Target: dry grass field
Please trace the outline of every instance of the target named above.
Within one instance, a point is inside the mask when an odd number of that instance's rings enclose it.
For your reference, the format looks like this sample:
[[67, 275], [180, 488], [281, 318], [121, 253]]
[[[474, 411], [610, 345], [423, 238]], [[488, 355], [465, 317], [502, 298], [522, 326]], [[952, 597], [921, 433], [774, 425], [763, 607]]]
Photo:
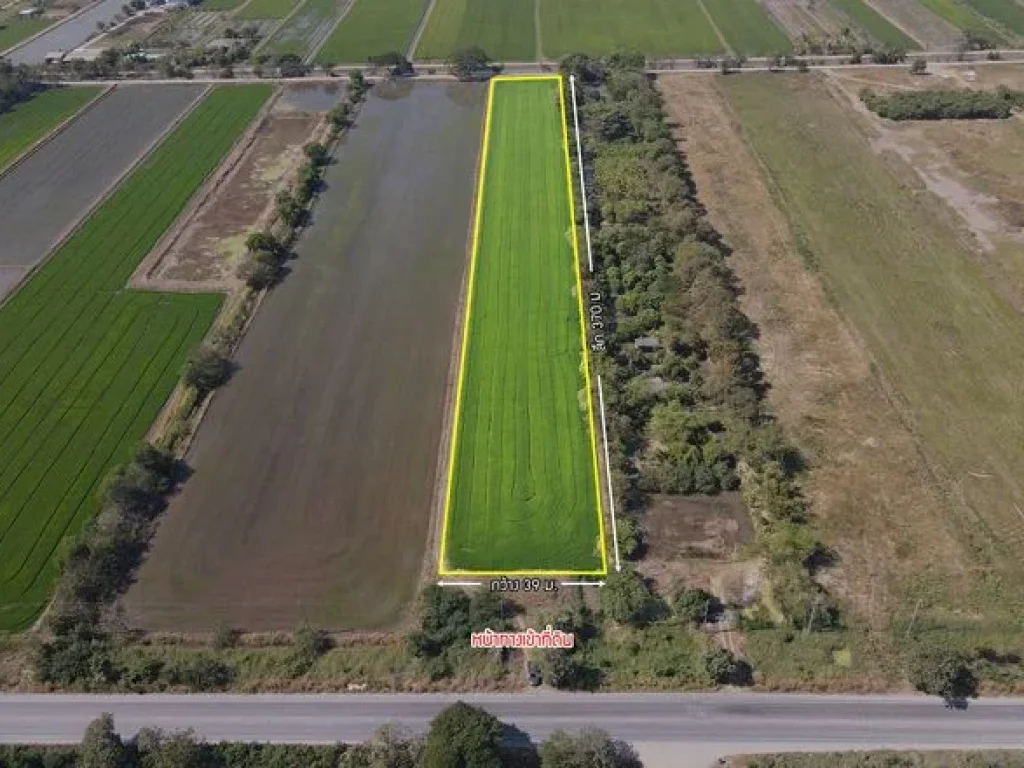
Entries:
[[302, 621], [336, 629], [393, 627], [400, 622], [418, 587], [431, 517], [448, 377], [483, 115], [483, 88], [473, 85], [404, 83], [375, 89], [326, 173], [326, 183], [287, 279], [265, 299], [237, 355], [239, 371], [215, 399], [187, 458], [195, 472], [172, 503], [151, 552], [127, 598], [130, 620], [144, 628], [207, 631], [223, 624], [254, 630], [291, 629]]
[[[783, 677], [843, 680], [847, 688], [884, 674], [885, 662], [906, 639], [912, 615], [916, 633], [935, 632], [956, 643], [1004, 648], [1017, 646], [1021, 537], [1022, 532], [1020, 383], [1024, 325], [1014, 293], [998, 266], [1004, 252], [1020, 257], [1021, 245], [1014, 240], [986, 250], [963, 212], [922, 174], [915, 155], [892, 151], [872, 118], [855, 108], [851, 95], [824, 78], [746, 77], [740, 78], [661, 78], [703, 202], [735, 251], [731, 261], [744, 287], [744, 311], [759, 325], [759, 349], [770, 383], [771, 406], [811, 463], [805, 489], [823, 540], [838, 551], [838, 565], [825, 576], [853, 613], [855, 630], [818, 648], [762, 642], [747, 648], [780, 685]], [[1012, 203], [1020, 193], [1015, 144], [1020, 121], [899, 127], [922, 134], [917, 144], [948, 152], [952, 178], [995, 199], [992, 217], [1019, 210]], [[827, 660], [837, 648], [843, 669]]]

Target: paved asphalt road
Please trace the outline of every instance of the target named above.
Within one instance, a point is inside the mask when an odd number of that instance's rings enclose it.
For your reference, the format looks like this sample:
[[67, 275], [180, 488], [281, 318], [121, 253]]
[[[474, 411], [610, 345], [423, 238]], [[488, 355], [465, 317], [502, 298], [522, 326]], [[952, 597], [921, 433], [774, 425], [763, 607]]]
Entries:
[[990, 699], [971, 703], [966, 711], [947, 710], [939, 700], [913, 696], [817, 696], [728, 692], [716, 694], [565, 694], [534, 692], [518, 695], [284, 695], [96, 696], [74, 695], [0, 695], [0, 742], [77, 742], [89, 720], [104, 711], [113, 713], [120, 732], [128, 735], [149, 724], [172, 730], [191, 728], [207, 740], [236, 740], [332, 742], [366, 740], [381, 723], [396, 722], [422, 732], [438, 709], [458, 698], [483, 706], [536, 741], [558, 728], [574, 730], [593, 725], [638, 745], [649, 766], [705, 765], [718, 755], [739, 752], [868, 748], [1024, 748], [1024, 699]]

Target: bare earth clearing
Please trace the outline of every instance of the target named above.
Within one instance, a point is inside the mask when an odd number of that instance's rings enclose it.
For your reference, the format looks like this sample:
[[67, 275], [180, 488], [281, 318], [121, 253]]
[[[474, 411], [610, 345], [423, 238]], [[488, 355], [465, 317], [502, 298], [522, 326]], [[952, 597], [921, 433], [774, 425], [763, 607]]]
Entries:
[[484, 93], [477, 85], [405, 84], [375, 89], [337, 155], [290, 274], [265, 300], [238, 353], [239, 372], [215, 398], [188, 458], [195, 472], [169, 509], [151, 553], [126, 601], [132, 623], [149, 629], [208, 630], [224, 624], [252, 630], [289, 629], [304, 621], [334, 629], [391, 627], [400, 621], [416, 590], [427, 540], [460, 280], [464, 269]]
[[143, 267], [132, 283], [134, 287], [177, 291], [212, 290], [229, 291], [239, 286], [240, 282], [235, 274], [239, 261], [245, 252], [245, 240], [250, 233], [263, 228], [273, 218], [275, 195], [291, 178], [304, 160], [303, 146], [314, 138], [324, 119], [321, 113], [301, 111], [280, 98], [255, 131], [252, 143], [219, 183], [217, 188], [193, 216], [185, 221], [180, 231], [171, 233], [162, 253], [158, 246], [157, 262]]
[[0, 178], [0, 230], [5, 234], [0, 240], [0, 299], [77, 223], [86, 212], [204, 90], [202, 86], [135, 86], [115, 89], [78, 117], [61, 132]]

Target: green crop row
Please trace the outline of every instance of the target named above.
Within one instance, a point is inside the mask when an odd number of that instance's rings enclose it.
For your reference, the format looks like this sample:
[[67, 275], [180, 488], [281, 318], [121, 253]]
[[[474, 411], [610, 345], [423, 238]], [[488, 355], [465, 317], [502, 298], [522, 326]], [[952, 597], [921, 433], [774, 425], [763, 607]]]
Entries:
[[271, 93], [269, 85], [216, 88], [111, 195], [33, 277], [0, 310], [0, 453], [6, 460], [0, 471], [0, 629], [20, 629], [31, 623], [43, 607], [58, 569], [59, 555], [95, 512], [99, 487], [111, 469], [126, 459], [135, 443], [143, 437], [176, 382], [185, 357], [206, 332], [222, 301], [219, 295], [173, 295], [125, 290], [125, 284], [144, 256], [179, 215], [206, 177], [213, 172]]
[[0, 115], [0, 175], [29, 148], [93, 99], [102, 90], [97, 87], [53, 88], [40, 93]]

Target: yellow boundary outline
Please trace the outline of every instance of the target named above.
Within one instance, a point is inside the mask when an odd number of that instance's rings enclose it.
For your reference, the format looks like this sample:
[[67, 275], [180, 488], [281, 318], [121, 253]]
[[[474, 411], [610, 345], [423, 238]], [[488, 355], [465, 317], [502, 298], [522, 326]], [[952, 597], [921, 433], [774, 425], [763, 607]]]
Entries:
[[[582, 294], [582, 283], [575, 212], [575, 198], [571, 170], [563, 75], [496, 76], [489, 81], [480, 170], [475, 203], [476, 207], [473, 230], [465, 316], [463, 322], [461, 348], [452, 426], [438, 569], [439, 576], [606, 576], [608, 572], [603, 503], [600, 479], [587, 334]], [[569, 218], [571, 229], [581, 336], [582, 358], [587, 399], [588, 420], [599, 529], [599, 547], [602, 565], [600, 570], [532, 570], [496, 571], [451, 570], [447, 568], [447, 545], [455, 466], [463, 393], [464, 375], [467, 357], [469, 328], [474, 295], [476, 271], [490, 139], [495, 86], [497, 82], [513, 82], [518, 81], [553, 81], [558, 83], [562, 138], [569, 206]]]

